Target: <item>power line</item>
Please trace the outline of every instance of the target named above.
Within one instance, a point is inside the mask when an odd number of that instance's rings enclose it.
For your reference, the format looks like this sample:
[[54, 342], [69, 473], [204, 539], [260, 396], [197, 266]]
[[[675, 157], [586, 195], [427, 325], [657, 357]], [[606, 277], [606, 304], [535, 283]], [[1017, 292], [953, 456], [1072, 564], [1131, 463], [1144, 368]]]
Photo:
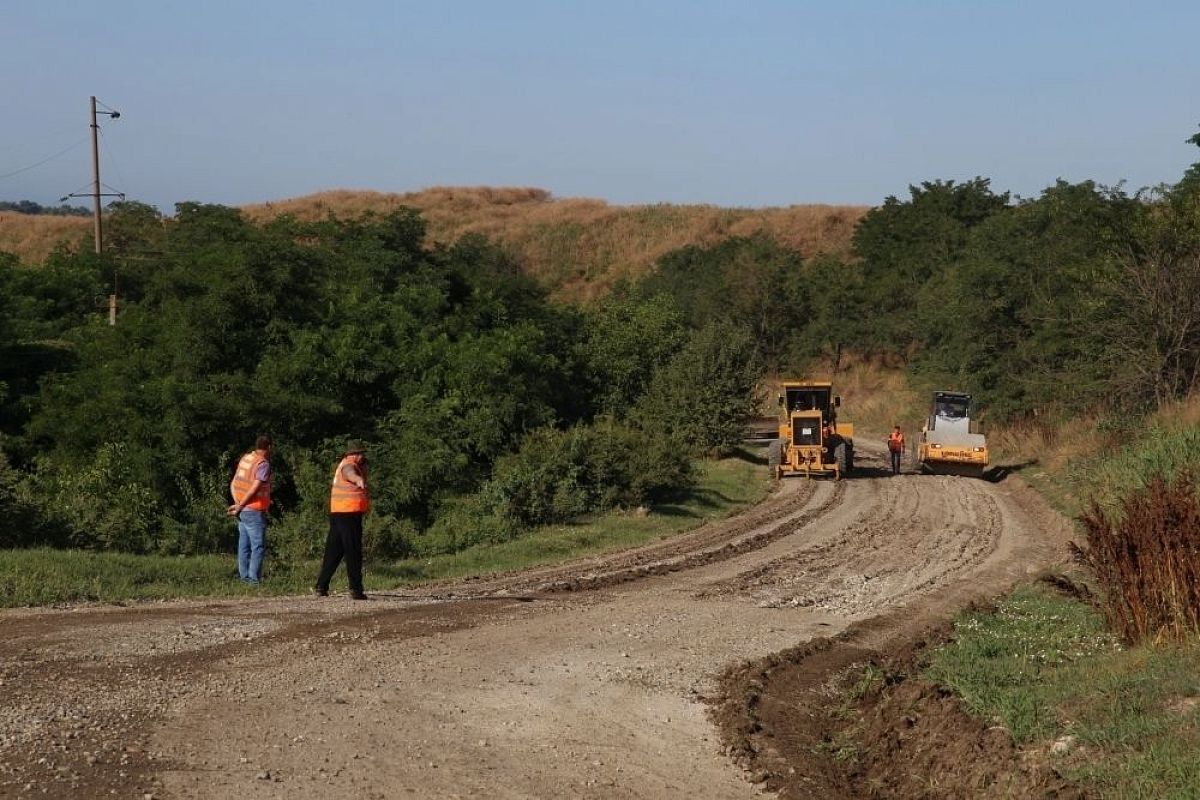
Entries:
[[17, 175], [35, 168], [64, 155], [87, 141], [89, 137], [85, 137], [72, 144], [60, 151], [42, 160], [30, 165], [5, 174], [0, 174], [0, 179], [5, 179]]
[[[114, 148], [105, 135], [103, 129], [99, 129], [99, 134], [105, 145], [109, 158], [109, 162], [117, 173], [118, 183], [122, 185], [128, 185], [123, 176], [117, 156], [116, 148]], [[105, 185], [111, 192], [117, 192], [113, 187]], [[103, 104], [98, 101], [99, 106]]]

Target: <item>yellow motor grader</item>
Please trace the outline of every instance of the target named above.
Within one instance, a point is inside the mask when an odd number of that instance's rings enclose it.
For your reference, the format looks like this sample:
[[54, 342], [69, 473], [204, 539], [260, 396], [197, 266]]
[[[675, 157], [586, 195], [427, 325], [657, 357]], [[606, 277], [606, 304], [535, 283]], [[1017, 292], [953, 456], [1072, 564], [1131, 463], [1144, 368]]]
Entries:
[[930, 413], [923, 426], [918, 443], [917, 460], [922, 472], [975, 477], [982, 477], [988, 465], [989, 456], [985, 437], [981, 431], [978, 421], [971, 419], [971, 394], [949, 391], [934, 391], [932, 399]]
[[831, 476], [838, 480], [853, 472], [853, 424], [837, 421], [837, 410], [841, 403], [840, 396], [834, 395], [831, 382], [819, 382], [783, 381], [778, 401], [780, 408], [779, 438], [769, 445], [768, 461], [776, 477], [787, 475]]

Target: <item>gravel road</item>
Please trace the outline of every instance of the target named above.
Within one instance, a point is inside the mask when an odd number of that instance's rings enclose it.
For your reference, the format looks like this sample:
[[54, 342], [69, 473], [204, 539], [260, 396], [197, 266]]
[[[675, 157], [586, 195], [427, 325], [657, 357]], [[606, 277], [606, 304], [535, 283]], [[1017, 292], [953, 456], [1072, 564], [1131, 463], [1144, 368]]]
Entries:
[[634, 550], [509, 575], [375, 595], [367, 604], [340, 597], [175, 602], [132, 606], [0, 611], [0, 797], [246, 798], [547, 797], [643, 798], [652, 797], [744, 798], [762, 796], [756, 777], [735, 764], [710, 718], [708, 704], [722, 670], [908, 607], [918, 616], [992, 592], [1059, 559], [1066, 524], [1015, 478], [994, 484], [960, 477], [884, 476], [879, 455], [865, 454], [866, 476], [836, 483], [789, 478], [766, 502], [736, 517]]

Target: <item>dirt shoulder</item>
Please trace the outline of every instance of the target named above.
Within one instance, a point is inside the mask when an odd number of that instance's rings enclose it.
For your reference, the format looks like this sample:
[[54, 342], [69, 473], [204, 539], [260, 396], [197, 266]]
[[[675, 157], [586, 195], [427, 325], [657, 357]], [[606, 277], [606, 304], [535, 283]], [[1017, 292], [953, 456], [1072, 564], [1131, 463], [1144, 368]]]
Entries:
[[[791, 481], [749, 513], [646, 547], [553, 568], [382, 595], [369, 603], [310, 598], [174, 603], [132, 608], [5, 612], [1, 616], [0, 796], [322, 797], [351, 792], [359, 796], [624, 797], [755, 797], [798, 764], [780, 744], [791, 734], [761, 735], [776, 719], [756, 716], [738, 739], [736, 709], [750, 698], [729, 677], [740, 668], [745, 676], [798, 647], [854, 655], [852, 648], [885, 648], [914, 628], [1059, 559], [1062, 527], [1017, 484], [906, 476], [834, 482]], [[753, 708], [792, 703], [777, 670], [770, 674]], [[829, 674], [815, 667], [796, 689]]]
[[[970, 798], [1009, 797], [1078, 798], [1085, 795], [1050, 769], [1039, 753], [1020, 751], [1005, 728], [987, 724], [967, 714], [949, 692], [916, 677], [929, 649], [945, 641], [955, 612], [1004, 592], [1015, 582], [1063, 562], [1071, 524], [1024, 483], [1011, 478], [1000, 484], [1016, 526], [1038, 535], [1021, 539], [975, 577], [850, 627], [836, 636], [822, 637], [769, 656], [732, 665], [722, 675], [711, 713], [731, 758], [763, 785], [784, 798]], [[873, 671], [878, 683], [864, 687], [862, 680]]]

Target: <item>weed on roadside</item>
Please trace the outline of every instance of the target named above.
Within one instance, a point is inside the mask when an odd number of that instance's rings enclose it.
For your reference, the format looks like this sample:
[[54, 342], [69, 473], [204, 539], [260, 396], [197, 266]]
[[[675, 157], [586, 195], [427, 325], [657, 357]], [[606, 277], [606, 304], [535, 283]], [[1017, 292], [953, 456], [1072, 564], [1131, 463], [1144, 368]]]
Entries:
[[829, 758], [841, 765], [850, 765], [856, 762], [860, 756], [860, 751], [858, 743], [861, 733], [859, 727], [850, 727], [838, 732], [834, 735], [819, 742], [814, 750], [817, 755]]
[[848, 689], [847, 694], [850, 699], [856, 701], [882, 688], [886, 681], [886, 673], [884, 669], [875, 663], [866, 663], [858, 677]]
[[1193, 475], [1187, 470], [1170, 482], [1160, 475], [1145, 488], [1129, 493], [1117, 511], [1107, 511], [1096, 503], [1080, 518], [1087, 537], [1087, 549], [1072, 544], [1073, 553], [1093, 570], [1106, 594], [1105, 611], [1110, 625], [1131, 644], [1163, 637], [1181, 640], [1200, 634], [1200, 559], [1200, 498]]

